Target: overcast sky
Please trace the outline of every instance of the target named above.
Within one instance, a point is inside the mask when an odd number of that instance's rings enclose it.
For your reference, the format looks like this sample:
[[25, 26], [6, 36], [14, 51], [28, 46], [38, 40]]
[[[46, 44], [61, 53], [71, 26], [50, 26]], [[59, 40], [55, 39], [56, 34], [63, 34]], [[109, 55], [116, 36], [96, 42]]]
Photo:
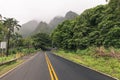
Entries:
[[16, 18], [19, 22], [20, 20], [20, 24], [22, 24], [28, 21], [33, 19], [36, 20], [49, 22], [50, 20], [56, 16], [65, 16], [66, 12], [71, 11], [73, 11], [79, 14], [83, 12], [84, 10], [101, 4], [105, 4], [106, 3], [105, 0], [0, 0], [0, 14], [5, 17], [11, 17]]

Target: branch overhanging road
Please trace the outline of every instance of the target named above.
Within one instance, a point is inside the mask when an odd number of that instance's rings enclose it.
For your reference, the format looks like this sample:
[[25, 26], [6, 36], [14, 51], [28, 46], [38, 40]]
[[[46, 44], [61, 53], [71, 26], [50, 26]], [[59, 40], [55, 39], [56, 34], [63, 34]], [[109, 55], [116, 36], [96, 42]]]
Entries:
[[40, 52], [38, 53], [32, 58], [28, 61], [24, 63], [24, 64], [20, 66], [16, 69], [6, 75], [0, 79], [1, 80], [117, 80], [112, 78], [97, 72], [82, 66], [74, 63], [72, 62], [57, 56], [53, 54], [51, 54], [51, 52]]

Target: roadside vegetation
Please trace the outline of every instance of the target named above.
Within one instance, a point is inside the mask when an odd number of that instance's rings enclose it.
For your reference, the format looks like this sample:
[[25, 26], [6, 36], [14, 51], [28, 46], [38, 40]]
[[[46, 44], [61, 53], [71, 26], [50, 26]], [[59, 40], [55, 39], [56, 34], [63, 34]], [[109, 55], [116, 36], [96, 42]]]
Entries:
[[120, 14], [120, 0], [109, 0], [108, 4], [104, 5], [99, 5], [93, 8], [85, 10], [84, 12], [75, 19], [71, 20], [67, 20], [57, 26], [57, 28], [52, 32], [51, 37], [53, 45], [53, 47], [55, 47], [58, 49], [56, 53], [56, 54], [61, 56], [78, 63], [81, 64], [83, 64], [90, 67], [94, 69], [108, 74], [118, 78], [120, 79]]
[[9, 64], [7, 64], [0, 66], [0, 76], [12, 69], [14, 68], [23, 62], [23, 60], [18, 60], [15, 62], [13, 62]]
[[[106, 56], [102, 57], [104, 56], [100, 56], [96, 53], [96, 49], [94, 48], [89, 48], [85, 50], [81, 50], [75, 51], [77, 52], [71, 51], [59, 50], [55, 51], [55, 54], [67, 59], [74, 62], [78, 64], [82, 64], [83, 65], [91, 68], [97, 71], [99, 71], [107, 74], [112, 76], [113, 77], [120, 79], [120, 60], [119, 60], [116, 58]], [[106, 52], [108, 52], [107, 50]]]
[[27, 49], [23, 49], [19, 50], [21, 49], [17, 50], [17, 49], [10, 50], [10, 52], [9, 56], [5, 56], [5, 55], [0, 56], [0, 63], [2, 63], [15, 59], [20, 58], [24, 56], [30, 55], [36, 53], [34, 52], [38, 51], [33, 48], [28, 49], [26, 48]]
[[3, 56], [1, 56], [0, 59], [0, 63], [6, 62], [11, 60], [15, 59], [16, 55], [14, 54], [12, 55], [7, 56], [9, 57]]
[[6, 48], [2, 48], [0, 45], [0, 75], [4, 74], [5, 73], [13, 68], [19, 64], [21, 64], [24, 60], [21, 59], [25, 56], [28, 56], [34, 54], [37, 50], [34, 48], [33, 43], [33, 39], [30, 37], [23, 38], [20, 34], [15, 31], [15, 30], [19, 30], [21, 27], [21, 25], [19, 25], [17, 20], [13, 18], [8, 18], [4, 17], [4, 19], [0, 14], [0, 42], [6, 42]]

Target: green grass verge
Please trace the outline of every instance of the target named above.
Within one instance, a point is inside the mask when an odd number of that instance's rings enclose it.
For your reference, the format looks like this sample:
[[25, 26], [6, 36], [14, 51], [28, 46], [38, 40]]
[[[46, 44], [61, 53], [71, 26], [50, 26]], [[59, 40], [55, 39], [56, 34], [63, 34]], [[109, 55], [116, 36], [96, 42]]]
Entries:
[[54, 53], [56, 54], [67, 59], [79, 64], [83, 64], [84, 65], [92, 68], [96, 70], [110, 75], [119, 79], [120, 79], [120, 61], [118, 59], [107, 57], [95, 57], [92, 55], [88, 55], [93, 51], [89, 51], [83, 50], [80, 52], [79, 50], [79, 54], [77, 51], [77, 53], [75, 52], [68, 52], [61, 50], [57, 51]]
[[6, 56], [0, 57], [0, 63], [12, 60], [13, 59], [15, 59], [16, 55], [14, 54], [9, 55], [7, 58]]
[[12, 62], [12, 63], [0, 66], [0, 75], [1, 75], [7, 72], [15, 67], [23, 62], [23, 60], [17, 60], [16, 62]]
[[0, 56], [0, 63], [9, 61], [16, 58], [21, 57], [21, 54], [23, 56], [32, 54], [36, 52], [36, 51], [38, 51], [33, 48], [28, 48], [30, 49], [26, 48], [25, 49], [17, 50], [16, 49], [10, 50], [10, 55], [8, 56]]

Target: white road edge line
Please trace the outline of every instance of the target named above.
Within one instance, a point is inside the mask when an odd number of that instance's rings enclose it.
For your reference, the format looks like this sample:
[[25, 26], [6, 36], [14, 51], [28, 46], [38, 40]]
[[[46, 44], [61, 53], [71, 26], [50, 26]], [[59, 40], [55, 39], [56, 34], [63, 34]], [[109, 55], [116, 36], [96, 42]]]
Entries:
[[99, 73], [105, 75], [114, 79], [119, 80], [119, 79], [108, 74], [101, 72], [89, 67], [82, 64], [79, 64], [71, 60], [65, 58], [61, 56], [60, 56], [53, 52], [53, 54], [60, 57], [64, 59], [72, 62], [82, 66], [86, 68], [90, 69]]
[[15, 67], [11, 69], [7, 72], [1, 75], [0, 78], [1, 79], [11, 72], [19, 67], [27, 62], [35, 57], [38, 53], [37, 53], [25, 61]]

